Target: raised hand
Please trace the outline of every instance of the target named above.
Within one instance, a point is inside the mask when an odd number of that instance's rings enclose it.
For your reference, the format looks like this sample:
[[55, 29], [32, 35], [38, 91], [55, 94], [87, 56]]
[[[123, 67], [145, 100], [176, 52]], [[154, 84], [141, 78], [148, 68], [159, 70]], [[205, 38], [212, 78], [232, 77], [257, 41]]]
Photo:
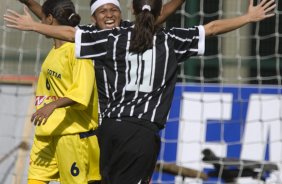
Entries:
[[248, 10], [247, 15], [251, 23], [252, 22], [257, 22], [270, 17], [274, 16], [273, 10], [275, 9], [276, 5], [275, 1], [273, 0], [263, 0], [256, 6], [253, 5], [254, 1], [252, 0], [249, 1], [249, 6]]
[[22, 15], [12, 10], [8, 9], [7, 12], [4, 16], [4, 20], [7, 22], [6, 26], [10, 28], [13, 28], [21, 30], [28, 31], [32, 30], [32, 28], [35, 22], [32, 18], [28, 11], [28, 10], [25, 6], [24, 9], [24, 14]]

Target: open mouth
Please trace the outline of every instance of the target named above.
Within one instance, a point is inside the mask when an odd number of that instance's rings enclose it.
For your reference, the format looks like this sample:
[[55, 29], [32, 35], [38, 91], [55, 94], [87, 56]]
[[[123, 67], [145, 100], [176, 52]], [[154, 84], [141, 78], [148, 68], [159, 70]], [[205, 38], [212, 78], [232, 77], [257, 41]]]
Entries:
[[115, 22], [114, 20], [107, 20], [106, 22], [105, 20], [105, 25], [108, 27], [113, 27]]

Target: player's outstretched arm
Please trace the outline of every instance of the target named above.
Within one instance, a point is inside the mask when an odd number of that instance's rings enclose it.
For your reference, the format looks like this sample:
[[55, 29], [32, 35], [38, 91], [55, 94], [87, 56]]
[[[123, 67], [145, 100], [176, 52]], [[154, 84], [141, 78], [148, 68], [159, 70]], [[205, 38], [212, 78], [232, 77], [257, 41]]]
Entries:
[[182, 5], [185, 1], [186, 0], [172, 0], [167, 3], [163, 5], [163, 8], [162, 13], [158, 18], [156, 24], [160, 24], [164, 22], [168, 17], [176, 11], [178, 7]]
[[19, 1], [27, 6], [34, 14], [35, 15], [41, 20], [43, 16], [42, 12], [42, 8], [40, 4], [34, 0], [17, 0]]
[[30, 14], [29, 13], [26, 7], [24, 9], [24, 14], [22, 15], [12, 10], [7, 10], [7, 12], [4, 16], [4, 20], [7, 22], [6, 25], [7, 27], [25, 31], [32, 31], [37, 32], [44, 35], [62, 40], [68, 41], [70, 42], [74, 42], [75, 38], [75, 28], [70, 26], [53, 26], [34, 21]]
[[273, 10], [275, 9], [276, 5], [275, 1], [273, 0], [262, 0], [257, 6], [253, 6], [253, 0], [249, 0], [249, 5], [248, 12], [244, 15], [238, 17], [213, 21], [209, 23], [204, 26], [206, 34], [206, 36], [211, 36], [221, 34], [232, 31], [252, 22], [257, 22], [273, 16], [274, 16]]

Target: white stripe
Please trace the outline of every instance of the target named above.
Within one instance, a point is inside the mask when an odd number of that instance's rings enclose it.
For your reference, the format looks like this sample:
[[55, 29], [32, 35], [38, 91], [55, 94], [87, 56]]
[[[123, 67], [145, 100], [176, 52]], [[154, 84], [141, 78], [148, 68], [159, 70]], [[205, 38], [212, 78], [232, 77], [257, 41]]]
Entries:
[[[108, 84], [106, 71], [105, 70], [103, 66], [103, 75], [105, 83], [105, 89], [107, 98], [109, 99], [109, 93]], [[111, 105], [111, 103], [108, 103], [107, 106], [108, 109]], [[110, 111], [109, 114], [110, 116]], [[110, 117], [109, 115], [108, 117]]]
[[131, 107], [130, 116], [133, 116], [134, 108], [136, 106], [133, 106]]
[[[153, 63], [152, 72], [153, 70], [152, 75], [152, 79], [151, 79], [153, 83], [155, 77], [155, 73], [156, 59], [156, 49], [155, 45], [156, 41], [156, 36], [154, 36], [153, 45], [153, 53], [152, 51], [153, 55], [152, 57], [153, 61]], [[152, 97], [153, 96], [150, 96], [147, 101], [145, 105], [144, 112], [144, 114], [147, 113], [149, 104]], [[147, 94], [143, 97], [145, 97], [149, 94]]]
[[150, 96], [147, 101], [145, 105], [144, 113], [146, 113], [148, 111], [149, 101], [151, 100], [152, 96]]
[[156, 45], [155, 47], [156, 41], [156, 36], [152, 37], [154, 38], [153, 43], [153, 53], [152, 51], [153, 55], [152, 58], [153, 56], [152, 60], [153, 58], [153, 62], [152, 65], [153, 63], [152, 72], [153, 70], [152, 75], [152, 79], [151, 80], [153, 84], [154, 82], [155, 74], [156, 60]]
[[[145, 105], [144, 112], [140, 114], [139, 115], [138, 117], [139, 119], [143, 117], [141, 116], [146, 113], [147, 113], [148, 109], [148, 106], [150, 101], [152, 97], [151, 95], [146, 102]], [[145, 96], [144, 97], [145, 99]]]
[[[142, 76], [141, 77], [142, 63], [142, 55], [138, 55], [138, 60], [137, 58], [138, 63], [138, 67], [139, 67], [137, 72], [138, 74], [137, 83], [136, 87], [137, 85], [137, 90], [135, 91], [135, 95], [132, 101], [136, 101], [137, 96], [138, 97], [140, 85], [140, 81]], [[130, 116], [131, 115], [132, 117], [134, 110], [135, 106], [134, 104], [131, 108]]]
[[189, 49], [189, 51], [193, 52], [197, 52], [197, 54], [199, 50], [197, 49]]
[[[166, 59], [165, 63], [164, 74], [162, 83], [162, 87], [165, 83], [165, 79], [167, 70], [168, 60], [168, 50], [169, 50], [167, 42], [168, 37], [167, 34], [165, 38], [166, 42], [165, 40], [166, 55]], [[159, 107], [162, 95], [162, 93], [159, 97], [158, 102], [153, 111], [152, 118], [151, 116], [151, 121], [154, 122], [156, 111], [157, 108]], [[165, 89], [165, 86], [164, 87]]]
[[78, 58], [82, 57], [81, 56], [81, 36], [82, 30], [78, 29], [76, 29], [75, 36], [75, 56]]
[[115, 100], [115, 95], [117, 92], [117, 84], [119, 75], [118, 74], [117, 63], [116, 59], [116, 55], [117, 45], [118, 37], [116, 37], [114, 42], [113, 53], [114, 67], [114, 69], [116, 74], [115, 81], [115, 90], [112, 95], [113, 96], [113, 100]]
[[106, 96], [109, 100], [109, 95], [108, 84], [106, 72], [103, 66], [103, 78], [104, 76], [105, 88]]
[[[117, 66], [116, 55], [117, 45], [118, 37], [120, 36], [115, 37], [115, 39], [113, 49], [113, 53], [114, 69], [116, 74], [115, 81], [115, 89], [113, 93], [112, 92], [112, 97], [114, 101], [115, 99], [115, 93], [117, 93], [117, 84], [119, 75], [118, 74]], [[114, 107], [111, 112], [110, 110], [109, 114], [108, 112], [108, 117], [110, 117], [111, 113], [112, 112], [116, 109]], [[107, 105], [110, 106], [110, 103]]]
[[[155, 45], [156, 41], [156, 36], [154, 36], [153, 39], [153, 50], [152, 55], [153, 53], [152, 58], [153, 62], [151, 63], [153, 64], [152, 71], [153, 71], [152, 74], [152, 82], [154, 82], [155, 74], [156, 58], [156, 49]], [[146, 102], [143, 114], [139, 114], [138, 118], [139, 117], [140, 119], [142, 115], [146, 113], [147, 113], [149, 104], [151, 99], [152, 99], [152, 96], [150, 96]], [[145, 94], [144, 97], [145, 98], [149, 95], [147, 94]]]
[[[186, 50], [180, 50], [182, 51], [178, 50], [174, 50], [175, 53], [182, 54], [184, 54], [188, 51]], [[198, 53], [198, 49], [194, 49], [193, 48], [189, 49], [189, 51]]]
[[176, 27], [172, 27], [171, 30], [175, 29], [176, 30], [188, 30], [186, 29], [192, 30], [196, 30], [196, 27], [186, 28]]
[[80, 56], [75, 56], [78, 58], [90, 58], [99, 57], [107, 54], [105, 53], [107, 52], [102, 52], [104, 53], [95, 54]]
[[[121, 104], [124, 100], [126, 88], [126, 86], [128, 83], [128, 75], [129, 67], [128, 58], [129, 52], [130, 42], [131, 36], [131, 32], [128, 32], [127, 41], [126, 51], [125, 60], [126, 64], [125, 77], [126, 79], [125, 84], [123, 90], [122, 97], [120, 103]], [[120, 116], [124, 109], [124, 108], [125, 107], [121, 108], [119, 114], [118, 112], [118, 117], [120, 117]]]
[[185, 41], [192, 42], [192, 39], [188, 38], [186, 38], [184, 39], [173, 34], [168, 33], [168, 35], [172, 36], [171, 37], [176, 39], [182, 42], [187, 42]]
[[[120, 111], [123, 112], [124, 108], [124, 106], [122, 106]], [[118, 117], [121, 117], [121, 114], [119, 112]]]
[[199, 35], [198, 50], [198, 55], [203, 55], [205, 51], [205, 31], [204, 26], [198, 26], [199, 31]]
[[81, 43], [82, 46], [89, 46], [99, 44], [105, 42], [109, 41], [108, 40], [108, 38], [107, 38], [105, 39], [104, 39], [93, 42]]
[[169, 53], [168, 49], [169, 50], [168, 46], [168, 42], [167, 41], [168, 37], [166, 34], [166, 38], [165, 45], [166, 51], [167, 55], [166, 53], [166, 58], [164, 72], [165, 75], [164, 75], [162, 83], [162, 87], [165, 83], [165, 79], [167, 71], [168, 61], [168, 51]]
[[137, 59], [138, 63], [138, 68], [137, 75], [138, 73], [137, 84], [137, 89], [135, 93], [134, 102], [138, 96], [139, 92], [140, 85], [140, 81], [142, 77], [141, 75], [142, 67], [143, 66], [142, 63], [142, 56], [140, 53], [138, 56], [138, 61]]

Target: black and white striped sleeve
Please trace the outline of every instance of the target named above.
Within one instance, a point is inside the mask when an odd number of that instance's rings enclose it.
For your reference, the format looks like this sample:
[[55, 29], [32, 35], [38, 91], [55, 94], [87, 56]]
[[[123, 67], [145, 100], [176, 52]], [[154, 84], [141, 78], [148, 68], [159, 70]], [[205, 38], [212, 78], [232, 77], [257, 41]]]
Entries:
[[175, 54], [177, 58], [178, 61], [182, 61], [192, 56], [201, 55], [203, 55], [205, 50], [205, 31], [203, 26], [196, 26], [198, 27], [188, 28], [189, 29], [183, 28], [172, 28], [170, 31], [169, 36], [174, 40], [174, 44]]
[[102, 57], [106, 55], [106, 45], [110, 31], [109, 30], [105, 31], [87, 31], [79, 29], [77, 29], [75, 35], [76, 58], [87, 58], [96, 59], [100, 57]]

